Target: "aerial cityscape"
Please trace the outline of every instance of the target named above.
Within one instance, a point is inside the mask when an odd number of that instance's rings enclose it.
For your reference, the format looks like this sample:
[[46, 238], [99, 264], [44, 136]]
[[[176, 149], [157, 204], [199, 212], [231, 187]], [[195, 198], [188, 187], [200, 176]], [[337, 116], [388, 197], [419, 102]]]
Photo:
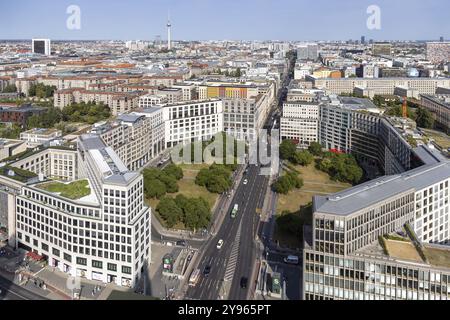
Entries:
[[[191, 307], [194, 301], [234, 302], [230, 315], [269, 315], [271, 303], [302, 300], [450, 300], [450, 74], [449, 3], [445, 1], [335, 1], [282, 0], [278, 1], [230, 1], [227, 5], [241, 12], [222, 14], [219, 0], [119, 1], [18, 1], [0, 4], [0, 230], [0, 300], [123, 300], [184, 301], [177, 315], [200, 315], [211, 318], [217, 310]], [[239, 301], [252, 301], [245, 309]]]

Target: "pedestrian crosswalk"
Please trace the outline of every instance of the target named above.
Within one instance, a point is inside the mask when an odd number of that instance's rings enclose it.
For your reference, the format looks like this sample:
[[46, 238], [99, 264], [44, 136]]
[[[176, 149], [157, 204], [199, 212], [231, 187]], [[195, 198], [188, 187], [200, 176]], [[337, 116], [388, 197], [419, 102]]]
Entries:
[[237, 264], [239, 252], [240, 243], [241, 231], [242, 224], [240, 224], [237, 233], [235, 240], [233, 244], [231, 254], [229, 259], [227, 265], [224, 278], [225, 281], [232, 281], [235, 269]]

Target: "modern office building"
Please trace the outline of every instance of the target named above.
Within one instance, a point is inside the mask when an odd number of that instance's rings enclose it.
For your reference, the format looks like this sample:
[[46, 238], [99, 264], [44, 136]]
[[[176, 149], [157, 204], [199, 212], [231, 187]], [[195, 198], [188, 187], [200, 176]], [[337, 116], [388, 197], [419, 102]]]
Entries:
[[288, 101], [283, 104], [282, 112], [282, 116], [280, 119], [280, 139], [282, 140], [289, 139], [295, 141], [299, 147], [306, 148], [313, 142], [318, 142], [319, 122], [319, 101], [313, 101], [309, 102], [305, 101]]
[[[86, 185], [84, 195], [75, 195], [49, 191], [48, 182], [33, 183], [22, 187], [20, 194], [16, 198], [16, 211], [17, 242], [19, 246], [34, 252], [48, 259], [49, 264], [73, 276], [82, 277], [107, 283], [114, 283], [121, 286], [133, 287], [141, 275], [142, 268], [150, 256], [150, 209], [144, 205], [143, 186], [143, 177], [138, 173], [129, 171], [113, 150], [109, 147], [96, 135], [84, 135], [79, 138], [76, 158], [77, 168], [73, 165], [71, 175], [76, 177], [69, 182]], [[66, 184], [66, 188], [70, 188], [70, 184]]]
[[216, 99], [207, 100], [166, 105], [162, 108], [163, 116], [163, 120], [165, 124], [165, 143], [167, 148], [173, 147], [179, 144], [183, 144], [211, 139], [216, 134], [224, 131], [223, 106], [223, 101]]
[[368, 89], [377, 95], [394, 95], [395, 89], [396, 87], [400, 87], [415, 90], [420, 94], [435, 94], [438, 88], [450, 88], [450, 78], [366, 78], [345, 78], [337, 79], [333, 78], [319, 79], [307, 75], [306, 79], [313, 82], [315, 88], [324, 90], [328, 93], [337, 94], [347, 93], [345, 94], [353, 93], [354, 89], [357, 87]]
[[436, 124], [442, 128], [444, 132], [450, 133], [450, 94], [444, 94], [440, 95], [421, 95], [421, 105], [433, 113], [436, 121]]
[[167, 95], [153, 95], [149, 94], [151, 95], [145, 95], [140, 97], [139, 100], [139, 108], [147, 108], [158, 105], [164, 105], [168, 103], [168, 99]]
[[223, 107], [224, 131], [237, 139], [250, 140], [256, 138], [259, 133], [263, 128], [270, 110], [270, 106], [267, 95], [263, 94], [260, 94], [254, 98], [242, 99], [223, 99]]
[[449, 199], [450, 163], [424, 146], [422, 151], [430, 163], [401, 174], [385, 176], [329, 196], [314, 196], [312, 226], [304, 229], [305, 250], [303, 256], [303, 298], [308, 299], [332, 300], [336, 299], [383, 300], [393, 299], [422, 300], [446, 300], [450, 298], [450, 265], [448, 261], [450, 248], [444, 245], [449, 243], [449, 220], [450, 206]]
[[312, 44], [302, 44], [298, 46], [297, 51], [297, 59], [300, 60], [312, 60], [314, 61], [318, 59], [318, 44], [310, 43]]
[[49, 56], [51, 55], [51, 43], [50, 39], [32, 39], [32, 52], [38, 54]]

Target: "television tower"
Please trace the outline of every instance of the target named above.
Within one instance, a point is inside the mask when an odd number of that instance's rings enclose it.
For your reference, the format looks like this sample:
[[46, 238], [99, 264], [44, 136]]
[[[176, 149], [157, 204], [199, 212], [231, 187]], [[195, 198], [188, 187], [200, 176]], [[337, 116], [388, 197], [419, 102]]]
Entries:
[[170, 16], [170, 12], [168, 15], [167, 29], [168, 35], [167, 34], [168, 44], [168, 50], [171, 50], [171, 27]]

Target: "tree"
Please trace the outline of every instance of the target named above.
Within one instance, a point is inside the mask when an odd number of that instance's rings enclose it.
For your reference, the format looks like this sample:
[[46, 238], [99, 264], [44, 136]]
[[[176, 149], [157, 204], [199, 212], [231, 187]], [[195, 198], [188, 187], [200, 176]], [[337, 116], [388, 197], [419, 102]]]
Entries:
[[279, 148], [279, 150], [280, 158], [284, 160], [290, 160], [294, 155], [296, 151], [296, 144], [291, 140], [283, 140], [280, 145]]
[[433, 128], [435, 119], [434, 121], [433, 115], [428, 109], [419, 107], [417, 110], [417, 115], [416, 122], [419, 127], [426, 128]]
[[314, 157], [313, 156], [310, 152], [305, 150], [306, 151], [297, 151], [294, 155], [292, 159], [292, 161], [294, 164], [298, 164], [303, 166], [307, 166], [313, 162], [314, 161]]
[[17, 88], [16, 85], [12, 84], [8, 85], [4, 88], [2, 92], [5, 93], [15, 93], [17, 92]]
[[321, 156], [322, 154], [322, 145], [320, 143], [316, 142], [312, 142], [309, 147], [308, 150], [312, 155], [317, 156]]
[[169, 175], [174, 177], [177, 180], [181, 180], [183, 177], [183, 170], [178, 166], [174, 164], [171, 164], [166, 167], [166, 168], [162, 170], [163, 174]]
[[173, 228], [181, 219], [183, 214], [183, 212], [177, 205], [174, 199], [170, 197], [163, 197], [159, 203], [156, 209], [169, 228]]
[[37, 83], [39, 84], [33, 84], [30, 86], [29, 93], [30, 96], [35, 96], [39, 98], [48, 98], [53, 96], [54, 92], [57, 88], [54, 86], [48, 86], [41, 83]]
[[241, 70], [242, 69], [238, 67], [236, 70], [235, 77], [241, 77], [242, 74]]
[[144, 184], [144, 190], [147, 197], [152, 198], [157, 198], [159, 199], [167, 193], [167, 189], [165, 184], [159, 180], [155, 179], [145, 179]]
[[294, 172], [289, 172], [284, 175], [278, 178], [274, 183], [272, 186], [272, 190], [280, 194], [287, 194], [292, 190], [296, 188], [298, 189], [302, 187], [303, 185], [303, 180], [297, 176], [299, 175]]

